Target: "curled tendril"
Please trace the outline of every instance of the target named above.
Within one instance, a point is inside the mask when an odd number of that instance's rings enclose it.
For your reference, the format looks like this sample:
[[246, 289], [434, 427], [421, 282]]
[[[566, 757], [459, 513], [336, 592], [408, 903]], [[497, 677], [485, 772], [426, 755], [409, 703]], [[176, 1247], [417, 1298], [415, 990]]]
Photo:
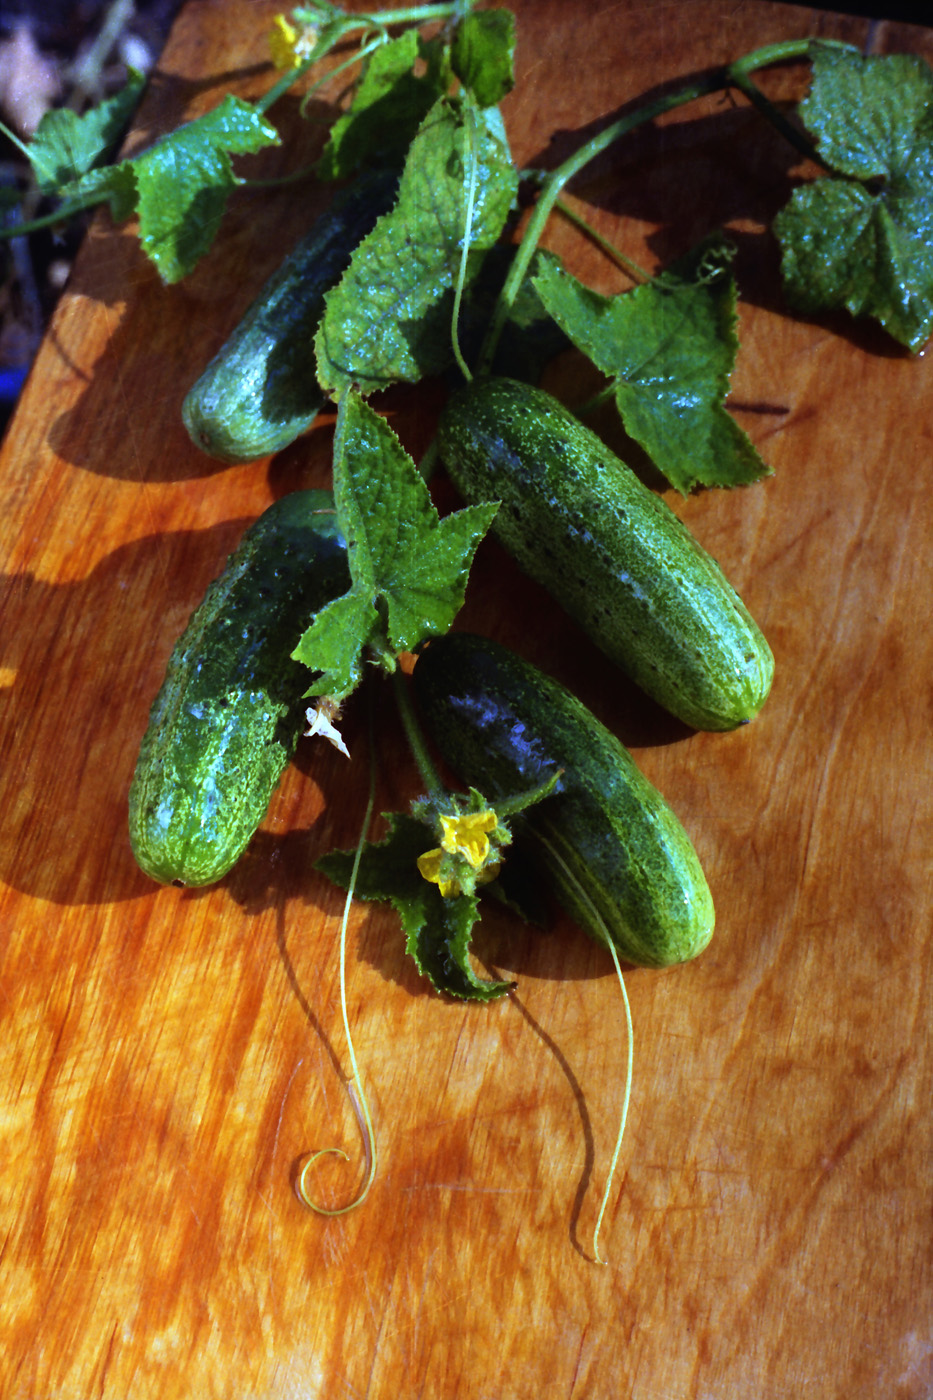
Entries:
[[361, 1205], [368, 1195], [375, 1178], [377, 1163], [374, 1134], [367, 1101], [361, 1087], [358, 1095], [353, 1082], [347, 1084], [347, 1090], [359, 1123], [364, 1142], [366, 1158], [366, 1175], [361, 1190], [350, 1202], [340, 1207], [330, 1208], [320, 1205], [309, 1193], [306, 1179], [309, 1172], [320, 1159], [327, 1155], [336, 1155], [349, 1162], [349, 1156], [341, 1147], [327, 1147], [305, 1155], [301, 1160], [295, 1183], [295, 1193], [298, 1199], [305, 1207], [322, 1216], [334, 1217], [345, 1214]]
[[341, 1207], [329, 1208], [322, 1206], [309, 1195], [306, 1180], [308, 1172], [325, 1155], [337, 1155], [348, 1161], [348, 1154], [340, 1147], [327, 1147], [303, 1156], [294, 1187], [297, 1198], [307, 1208], [322, 1216], [340, 1216], [360, 1206], [369, 1194], [377, 1171], [377, 1149], [369, 1105], [363, 1088], [350, 1029], [346, 990], [346, 944], [348, 924], [362, 855], [373, 812], [375, 796], [375, 753], [372, 735], [372, 706], [370, 706], [370, 772], [369, 793], [342, 915], [339, 940], [339, 980], [342, 1016], [352, 1075], [345, 1085], [363, 1137], [366, 1163], [366, 1173], [361, 1190], [349, 1203]]

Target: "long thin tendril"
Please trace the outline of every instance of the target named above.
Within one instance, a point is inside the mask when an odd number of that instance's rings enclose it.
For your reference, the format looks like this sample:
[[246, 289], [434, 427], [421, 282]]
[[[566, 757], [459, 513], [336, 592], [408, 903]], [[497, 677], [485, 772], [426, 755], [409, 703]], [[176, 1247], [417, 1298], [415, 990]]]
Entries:
[[634, 1041], [630, 1004], [617, 952], [610, 939], [609, 946], [622, 995], [625, 1010], [628, 1050], [626, 1080], [617, 1136], [607, 1175], [606, 1185], [594, 1228], [593, 1243], [594, 1258], [597, 1263], [606, 1263], [599, 1253], [599, 1235], [619, 1157], [630, 1103], [633, 1073]]
[[606, 1264], [599, 1251], [599, 1236], [620, 1154], [631, 1096], [634, 1053], [634, 1037], [630, 1005], [617, 952], [604, 921], [588, 893], [550, 840], [538, 833], [550, 857], [560, 867], [565, 878], [573, 885], [578, 898], [588, 906], [593, 923], [601, 930], [605, 943], [611, 954], [622, 995], [625, 1013], [628, 1052], [626, 1078], [616, 1140], [608, 1170], [606, 1183], [593, 1233], [593, 1248], [594, 1262]]
[[325, 1155], [337, 1155], [348, 1161], [348, 1154], [338, 1147], [323, 1148], [308, 1155], [303, 1162], [295, 1183], [296, 1194], [303, 1205], [322, 1216], [340, 1216], [360, 1206], [369, 1194], [377, 1172], [377, 1146], [368, 1102], [362, 1082], [349, 1023], [346, 988], [346, 942], [349, 919], [363, 850], [375, 803], [375, 752], [372, 736], [372, 713], [370, 709], [370, 778], [367, 804], [357, 845], [341, 922], [339, 941], [339, 977], [341, 1006], [345, 1037], [352, 1074], [347, 1083], [347, 1091], [363, 1136], [366, 1160], [366, 1175], [359, 1193], [346, 1205], [336, 1208], [324, 1208], [309, 1195], [306, 1181], [309, 1170]]

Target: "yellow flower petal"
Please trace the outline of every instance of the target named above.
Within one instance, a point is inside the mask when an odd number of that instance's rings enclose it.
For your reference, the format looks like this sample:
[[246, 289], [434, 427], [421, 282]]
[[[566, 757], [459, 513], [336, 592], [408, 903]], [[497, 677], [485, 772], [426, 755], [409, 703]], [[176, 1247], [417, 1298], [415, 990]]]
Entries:
[[279, 14], [275, 18], [269, 38], [269, 43], [272, 60], [275, 67], [284, 72], [300, 65], [296, 50], [298, 36], [296, 31], [283, 15]]
[[462, 892], [460, 882], [454, 877], [447, 878], [441, 874], [441, 865], [444, 860], [445, 853], [439, 848], [435, 848], [418, 857], [417, 864], [419, 872], [426, 881], [437, 884], [442, 896], [446, 898], [459, 896]]
[[443, 834], [441, 844], [443, 849], [450, 853], [462, 855], [474, 869], [480, 869], [489, 855], [490, 845], [488, 834], [497, 826], [497, 817], [493, 810], [456, 816], [441, 816], [440, 820]]
[[440, 866], [444, 853], [439, 847], [420, 855], [417, 860], [417, 865], [419, 872], [426, 881], [438, 883]]

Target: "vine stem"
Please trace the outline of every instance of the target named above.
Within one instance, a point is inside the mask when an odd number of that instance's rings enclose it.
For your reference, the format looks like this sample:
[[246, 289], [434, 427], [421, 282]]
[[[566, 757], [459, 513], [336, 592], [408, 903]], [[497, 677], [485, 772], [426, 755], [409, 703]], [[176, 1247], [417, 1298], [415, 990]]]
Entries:
[[[819, 158], [810, 143], [764, 96], [750, 80], [750, 73], [772, 64], [807, 58], [812, 40], [805, 38], [764, 46], [723, 67], [716, 68], [679, 88], [661, 95], [626, 114], [589, 140], [559, 166], [547, 174], [506, 279], [478, 361], [478, 374], [488, 373], [501, 334], [549, 218], [565, 186], [596, 158], [630, 132], [681, 106], [733, 86], [739, 88], [765, 117], [775, 125], [800, 152], [819, 162]], [[834, 47], [851, 48], [834, 40]]]
[[470, 4], [465, 4], [463, 0], [446, 0], [446, 3], [424, 4], [368, 13], [346, 14], [346, 30], [376, 26], [388, 28], [401, 24], [418, 24], [427, 23], [433, 20], [448, 18], [470, 8]]
[[[399, 25], [420, 25], [436, 20], [449, 18], [469, 8], [470, 0], [448, 0], [448, 3], [428, 4], [403, 7], [394, 10], [372, 13], [345, 14], [338, 21], [325, 24], [319, 42], [314, 45], [310, 54], [298, 66], [284, 74], [255, 106], [264, 114], [299, 79], [313, 66], [335, 48], [347, 35], [357, 30], [378, 29], [381, 36], [334, 70], [338, 73], [367, 54], [383, 42], [389, 28]], [[322, 81], [329, 80], [334, 74], [330, 73]]]
[[563, 200], [558, 200], [555, 205], [556, 211], [578, 228], [609, 257], [614, 261], [637, 283], [643, 283], [650, 280], [650, 275], [601, 234], [575, 210]]
[[445, 790], [431, 758], [427, 746], [412, 705], [406, 678], [400, 670], [396, 669], [392, 674], [392, 681], [395, 698], [409, 745], [423, 782], [430, 796], [435, 799], [444, 799]]

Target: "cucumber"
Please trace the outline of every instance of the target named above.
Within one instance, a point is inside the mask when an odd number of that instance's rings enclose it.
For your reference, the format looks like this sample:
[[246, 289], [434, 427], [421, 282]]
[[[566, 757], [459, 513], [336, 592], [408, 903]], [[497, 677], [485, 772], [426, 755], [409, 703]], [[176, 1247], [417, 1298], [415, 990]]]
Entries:
[[160, 882], [198, 886], [219, 880], [240, 856], [264, 816], [274, 790], [305, 726], [305, 694], [313, 674], [289, 656], [313, 613], [350, 588], [346, 546], [337, 525], [333, 496], [327, 491], [299, 491], [276, 501], [246, 532], [222, 575], [213, 582], [171, 654], [165, 678], [152, 707], [129, 794], [129, 834], [136, 861], [147, 874]]
[[563, 770], [552, 795], [512, 819], [516, 836], [523, 835], [534, 847], [537, 867], [557, 898], [578, 925], [604, 945], [609, 938], [622, 958], [639, 966], [662, 967], [689, 960], [701, 952], [713, 935], [713, 899], [696, 853], [682, 825], [658, 791], [644, 777], [625, 748], [576, 697], [554, 680], [498, 643], [460, 631], [431, 642], [416, 663], [413, 674], [415, 694], [425, 727], [448, 766], [461, 781], [481, 791], [490, 802], [544, 783], [556, 770]]
[[571, 413], [546, 392], [506, 378], [475, 381], [452, 397], [441, 416], [438, 439], [441, 456], [453, 482], [468, 501], [501, 500], [492, 530], [526, 573], [543, 585], [601, 649], [654, 698], [690, 726], [724, 731], [752, 719], [766, 699], [773, 675], [773, 656], [763, 635], [715, 561], [702, 548], [670, 508]]
[[315, 331], [323, 310], [324, 297], [348, 265], [354, 248], [394, 202], [398, 184], [397, 171], [368, 172], [337, 198], [266, 283], [233, 332], [187, 394], [182, 405], [182, 419], [193, 442], [211, 456], [230, 463], [250, 461], [278, 452], [297, 438], [312, 422], [327, 398], [316, 379], [313, 345]]

